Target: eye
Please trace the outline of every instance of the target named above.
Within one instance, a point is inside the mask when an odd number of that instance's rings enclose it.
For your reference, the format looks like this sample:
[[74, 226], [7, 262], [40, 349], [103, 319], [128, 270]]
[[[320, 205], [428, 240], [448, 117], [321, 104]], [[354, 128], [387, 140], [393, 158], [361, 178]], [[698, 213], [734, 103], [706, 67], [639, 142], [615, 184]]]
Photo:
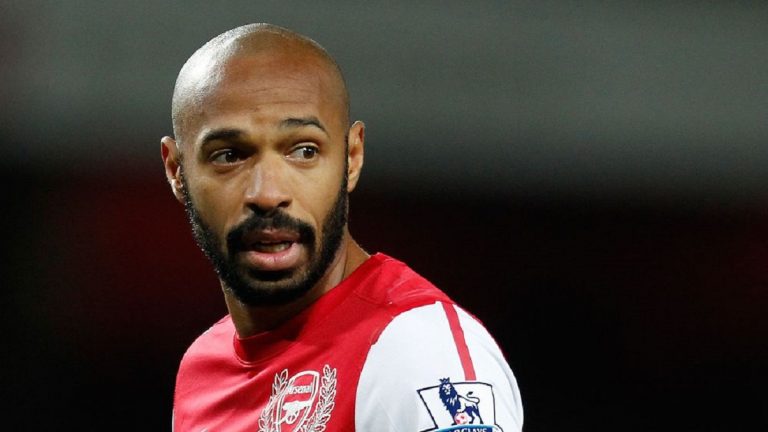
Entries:
[[210, 161], [214, 163], [214, 164], [227, 165], [233, 164], [239, 162], [243, 157], [241, 153], [236, 150], [232, 149], [224, 149], [215, 151], [210, 157]]
[[316, 146], [312, 145], [302, 145], [293, 149], [292, 149], [288, 155], [289, 158], [304, 162], [313, 160], [318, 156], [319, 150]]

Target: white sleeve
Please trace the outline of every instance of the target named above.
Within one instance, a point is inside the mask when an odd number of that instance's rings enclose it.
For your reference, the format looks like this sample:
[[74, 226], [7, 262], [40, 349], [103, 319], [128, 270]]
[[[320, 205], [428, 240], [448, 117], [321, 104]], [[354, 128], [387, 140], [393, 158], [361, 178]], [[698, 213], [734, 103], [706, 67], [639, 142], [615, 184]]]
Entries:
[[[457, 306], [439, 303], [415, 308], [399, 315], [386, 327], [370, 350], [362, 370], [356, 396], [355, 420], [356, 430], [360, 432], [378, 431], [418, 432], [450, 430], [518, 432], [522, 430], [523, 416], [521, 399], [515, 378], [497, 344], [482, 325]], [[467, 425], [457, 429], [456, 425]]]

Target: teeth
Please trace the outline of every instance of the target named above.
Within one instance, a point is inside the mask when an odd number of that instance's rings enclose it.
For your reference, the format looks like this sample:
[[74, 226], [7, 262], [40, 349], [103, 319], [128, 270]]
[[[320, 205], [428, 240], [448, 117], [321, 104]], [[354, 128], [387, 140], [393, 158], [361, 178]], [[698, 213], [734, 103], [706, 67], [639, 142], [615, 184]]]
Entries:
[[259, 252], [270, 253], [274, 253], [282, 251], [287, 249], [291, 246], [292, 242], [279, 242], [277, 243], [256, 243], [252, 245], [253, 249]]

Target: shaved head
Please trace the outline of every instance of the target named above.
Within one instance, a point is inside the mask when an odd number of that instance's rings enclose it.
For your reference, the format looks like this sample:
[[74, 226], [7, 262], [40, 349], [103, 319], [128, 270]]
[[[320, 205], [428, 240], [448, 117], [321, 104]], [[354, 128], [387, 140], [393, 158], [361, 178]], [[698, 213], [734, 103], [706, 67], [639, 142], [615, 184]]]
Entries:
[[172, 103], [174, 137], [164, 136], [161, 140], [161, 155], [171, 190], [187, 211], [196, 240], [217, 271], [228, 307], [241, 335], [268, 329], [305, 307], [336, 285], [368, 257], [350, 236], [347, 227], [348, 194], [355, 189], [363, 166], [365, 126], [360, 120], [350, 124], [348, 96], [342, 73], [333, 58], [316, 42], [291, 30], [268, 24], [250, 24], [230, 30], [204, 44], [185, 62], [176, 80]]
[[349, 99], [344, 79], [341, 70], [335, 61], [321, 45], [309, 38], [285, 28], [265, 23], [257, 23], [238, 27], [216, 36], [196, 51], [183, 66], [176, 80], [172, 103], [173, 127], [177, 142], [181, 145], [185, 141], [185, 132], [190, 121], [205, 110], [206, 101], [224, 83], [228, 81], [248, 79], [259, 79], [263, 71], [257, 67], [235, 70], [232, 65], [245, 59], [249, 59], [260, 65], [270, 61], [286, 74], [311, 72], [320, 82], [319, 86], [323, 91], [322, 97], [330, 99], [339, 111], [345, 127], [349, 124]]

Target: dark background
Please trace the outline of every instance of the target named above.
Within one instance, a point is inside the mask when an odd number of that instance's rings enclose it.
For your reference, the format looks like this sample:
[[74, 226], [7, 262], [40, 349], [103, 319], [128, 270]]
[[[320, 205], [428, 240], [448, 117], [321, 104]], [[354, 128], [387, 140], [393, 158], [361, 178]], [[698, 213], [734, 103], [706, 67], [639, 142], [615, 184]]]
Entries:
[[522, 389], [526, 431], [764, 430], [768, 425], [766, 389], [768, 278], [768, 73], [768, 7], [760, 2], [400, 2], [359, 4], [340, 2], [190, 2], [182, 8], [170, 2], [103, 2], [5, 1], [0, 3], [0, 144], [3, 352], [0, 373], [5, 422], [27, 430], [169, 430], [175, 368], [188, 343], [226, 311], [213, 272], [194, 244], [182, 210], [167, 188], [159, 155], [159, 137], [170, 132], [170, 97], [177, 70], [194, 50], [216, 34], [245, 22], [267, 21], [297, 29], [324, 44], [339, 61], [349, 81], [354, 117], [367, 121], [367, 159], [360, 187], [351, 197], [351, 230], [367, 250], [384, 252], [408, 262], [484, 321], [506, 352]]

